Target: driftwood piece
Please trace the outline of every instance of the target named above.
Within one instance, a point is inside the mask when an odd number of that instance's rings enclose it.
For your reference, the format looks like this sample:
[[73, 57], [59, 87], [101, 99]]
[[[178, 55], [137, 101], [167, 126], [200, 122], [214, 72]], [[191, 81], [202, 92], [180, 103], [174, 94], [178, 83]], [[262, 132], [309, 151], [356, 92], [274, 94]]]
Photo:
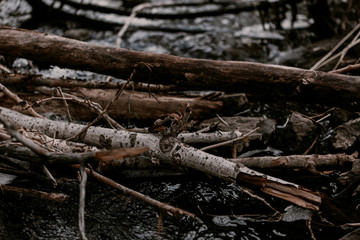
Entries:
[[147, 82], [151, 76], [151, 83], [176, 85], [180, 89], [209, 89], [222, 90], [230, 92], [244, 92], [263, 97], [277, 97], [299, 99], [309, 101], [324, 102], [328, 104], [338, 104], [347, 107], [360, 99], [360, 78], [356, 77], [317, 71], [312, 71], [296, 68], [257, 63], [229, 61], [221, 61], [185, 58], [168, 55], [140, 52], [96, 45], [53, 35], [21, 29], [16, 29], [0, 26], [0, 53], [6, 55], [27, 58], [38, 62], [76, 69], [87, 70], [126, 79], [136, 67], [137, 73], [133, 80]]
[[[90, 127], [84, 134], [77, 139], [85, 143], [108, 148], [133, 147], [148, 147], [151, 149], [150, 154], [159, 159], [183, 167], [188, 167], [228, 181], [242, 183], [244, 182], [260, 188], [264, 192], [309, 209], [318, 210], [322, 201], [320, 195], [298, 185], [254, 171], [248, 168], [243, 165], [230, 162], [221, 157], [215, 156], [183, 144], [176, 139], [170, 136], [165, 136], [158, 134], [149, 134], [133, 133], [125, 131], [121, 131], [98, 127]], [[58, 138], [68, 138], [78, 133], [85, 126], [78, 124], [67, 123], [29, 117], [5, 108], [0, 107], [0, 114], [3, 119], [15, 126], [29, 128], [43, 132], [44, 134], [52, 136], [56, 134]]]

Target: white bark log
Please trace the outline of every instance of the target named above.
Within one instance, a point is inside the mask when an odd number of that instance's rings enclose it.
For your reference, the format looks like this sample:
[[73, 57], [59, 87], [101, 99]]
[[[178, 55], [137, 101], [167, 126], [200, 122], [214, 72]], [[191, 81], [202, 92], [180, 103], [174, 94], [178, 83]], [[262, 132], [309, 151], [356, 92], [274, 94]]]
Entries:
[[[309, 190], [300, 187], [299, 185], [276, 178], [257, 172], [246, 167], [243, 164], [230, 162], [221, 157], [212, 155], [184, 144], [175, 138], [152, 134], [145, 134], [122, 131], [98, 127], [90, 127], [78, 140], [87, 144], [101, 147], [112, 148], [135, 147], [149, 147], [153, 156], [167, 162], [184, 167], [188, 167], [231, 182], [243, 181], [259, 187], [265, 192], [272, 192], [270, 194], [294, 203], [300, 206], [311, 209], [318, 210], [321, 203], [321, 197]], [[0, 114], [3, 119], [14, 126], [28, 128], [34, 130], [41, 131], [48, 136], [52, 136], [56, 133], [56, 138], [68, 138], [78, 133], [85, 125], [62, 122], [58, 122], [46, 119], [33, 118], [5, 108], [0, 107]]]
[[[239, 172], [243, 171], [248, 172], [254, 172], [241, 164], [233, 163], [225, 160], [224, 158], [212, 155], [186, 145], [171, 137], [164, 137], [160, 135], [135, 133], [125, 131], [121, 131], [99, 127], [90, 127], [86, 133], [79, 140], [87, 144], [105, 148], [142, 147], [149, 147], [154, 156], [162, 160], [208, 173], [208, 174], [232, 181], [234, 182]], [[56, 138], [65, 139], [77, 134], [85, 126], [83, 125], [64, 122], [59, 122], [46, 119], [33, 118], [5, 108], [0, 107], [0, 114], [11, 124], [18, 128], [22, 127], [33, 130], [40, 131], [49, 136], [56, 134]]]
[[219, 131], [208, 133], [200, 133], [196, 132], [192, 133], [180, 133], [176, 138], [183, 142], [188, 144], [201, 143], [209, 143], [222, 142], [234, 139], [241, 137], [244, 134], [236, 130], [235, 131], [227, 132]]

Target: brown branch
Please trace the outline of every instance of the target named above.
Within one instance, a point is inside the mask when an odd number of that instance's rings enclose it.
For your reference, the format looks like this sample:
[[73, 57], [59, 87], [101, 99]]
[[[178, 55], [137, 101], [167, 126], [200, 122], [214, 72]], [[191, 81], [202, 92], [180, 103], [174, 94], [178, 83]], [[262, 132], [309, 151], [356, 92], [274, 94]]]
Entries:
[[[90, 169], [86, 168], [86, 172], [92, 177], [112, 187], [120, 190], [125, 194], [127, 194], [145, 202], [153, 206], [167, 214], [171, 216], [175, 216], [180, 217], [178, 216], [186, 215], [194, 219], [198, 218], [192, 213], [186, 211], [179, 208], [177, 208], [165, 203], [163, 203], [143, 194], [126, 187]], [[72, 164], [73, 168], [79, 169], [81, 167], [78, 165], [73, 165]]]
[[0, 53], [13, 56], [27, 58], [37, 61], [69, 68], [87, 70], [126, 79], [136, 67], [137, 73], [133, 81], [144, 81], [149, 74], [146, 64], [152, 64], [152, 83], [176, 85], [180, 89], [211, 89], [223, 91], [251, 93], [255, 96], [264, 97], [271, 97], [321, 102], [349, 107], [349, 102], [360, 100], [360, 77], [342, 75], [282, 66], [236, 61], [221, 61], [185, 58], [161, 54], [140, 52], [96, 45], [53, 35], [20, 29], [14, 29], [2, 26], [0, 30]]
[[0, 91], [4, 92], [6, 95], [7, 96], [14, 101], [19, 105], [23, 107], [23, 109], [26, 109], [26, 112], [31, 115], [35, 117], [41, 118], [45, 118], [36, 112], [34, 110], [28, 103], [28, 102], [21, 99], [15, 94], [8, 89], [3, 85], [0, 82]]

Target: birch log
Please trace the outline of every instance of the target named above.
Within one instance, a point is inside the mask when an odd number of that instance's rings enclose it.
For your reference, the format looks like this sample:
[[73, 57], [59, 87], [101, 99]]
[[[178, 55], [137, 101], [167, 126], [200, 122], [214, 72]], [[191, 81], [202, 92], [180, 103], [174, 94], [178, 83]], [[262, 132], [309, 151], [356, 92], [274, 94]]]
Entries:
[[[77, 140], [95, 146], [108, 148], [149, 147], [153, 156], [161, 160], [183, 167], [188, 167], [231, 182], [243, 182], [254, 185], [261, 188], [265, 192], [269, 194], [286, 200], [308, 209], [318, 210], [321, 203], [321, 197], [316, 193], [292, 183], [281, 180], [252, 170], [241, 164], [228, 161], [221, 157], [213, 155], [207, 153], [184, 144], [175, 138], [158, 134], [145, 134], [122, 131], [99, 127], [91, 127]], [[56, 138], [66, 139], [76, 134], [85, 126], [83, 125], [63, 122], [58, 122], [46, 119], [33, 118], [5, 108], [0, 107], [0, 115], [9, 123], [16, 127], [23, 127], [28, 129], [40, 131], [49, 136], [56, 134]]]
[[16, 29], [5, 26], [0, 26], [0, 54], [26, 58], [46, 64], [51, 64], [74, 69], [81, 69], [127, 79], [136, 67], [137, 73], [133, 80], [147, 82], [151, 79], [151, 83], [176, 85], [180, 89], [212, 89], [231, 92], [244, 92], [263, 97], [277, 97], [297, 99], [340, 105], [347, 107], [356, 106], [360, 98], [360, 77], [306, 70], [297, 68], [265, 64], [235, 61], [221, 61], [185, 58], [162, 54], [149, 53], [96, 45], [45, 33], [40, 33], [22, 29]]

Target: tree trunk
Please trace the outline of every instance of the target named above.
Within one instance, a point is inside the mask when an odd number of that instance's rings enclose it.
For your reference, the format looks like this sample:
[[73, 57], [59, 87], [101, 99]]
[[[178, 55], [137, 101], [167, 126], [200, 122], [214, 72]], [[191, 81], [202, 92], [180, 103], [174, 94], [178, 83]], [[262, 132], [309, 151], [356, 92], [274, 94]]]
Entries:
[[356, 77], [317, 71], [312, 71], [296, 68], [257, 63], [229, 61], [221, 61], [185, 58], [168, 55], [142, 52], [95, 45], [54, 35], [21, 29], [16, 29], [0, 26], [0, 54], [27, 58], [38, 62], [56, 65], [69, 68], [87, 70], [117, 77], [127, 79], [136, 67], [137, 72], [133, 80], [154, 83], [175, 85], [180, 89], [209, 89], [222, 90], [230, 92], [244, 92], [263, 97], [278, 97], [320, 102], [330, 104], [341, 105], [345, 107], [357, 106], [356, 102], [360, 100], [360, 78]]

